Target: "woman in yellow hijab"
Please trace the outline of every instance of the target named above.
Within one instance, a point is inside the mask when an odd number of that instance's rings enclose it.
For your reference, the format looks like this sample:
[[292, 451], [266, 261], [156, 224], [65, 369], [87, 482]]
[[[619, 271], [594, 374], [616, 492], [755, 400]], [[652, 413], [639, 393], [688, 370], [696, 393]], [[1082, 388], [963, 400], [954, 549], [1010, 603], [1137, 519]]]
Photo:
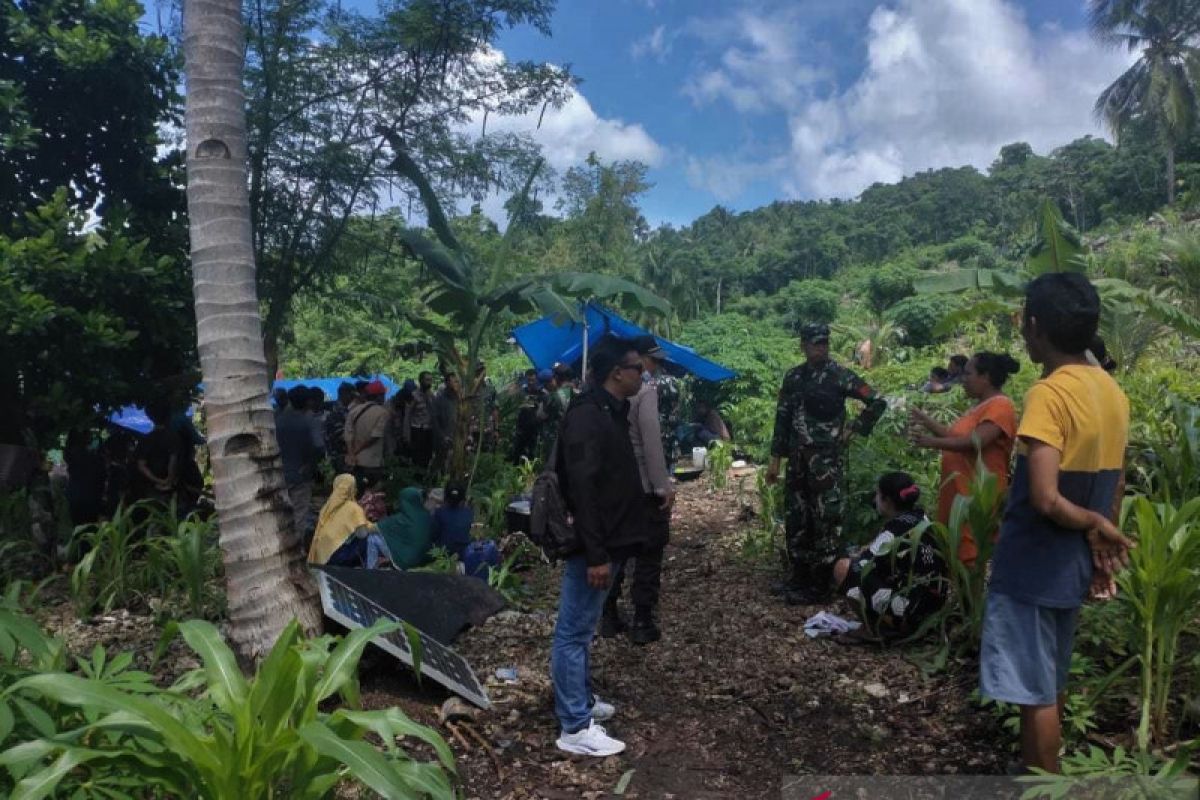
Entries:
[[357, 489], [354, 475], [342, 474], [335, 478], [329, 498], [321, 510], [308, 558], [311, 564], [376, 568], [383, 560], [390, 561], [385, 543], [356, 500]]

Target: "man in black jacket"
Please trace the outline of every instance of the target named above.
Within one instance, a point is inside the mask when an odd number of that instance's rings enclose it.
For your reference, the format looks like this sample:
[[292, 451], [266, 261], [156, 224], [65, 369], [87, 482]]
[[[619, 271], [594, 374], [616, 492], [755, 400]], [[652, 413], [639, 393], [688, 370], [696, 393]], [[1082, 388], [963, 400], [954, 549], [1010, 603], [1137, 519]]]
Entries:
[[589, 355], [593, 375], [589, 389], [573, 400], [567, 411], [560, 439], [556, 466], [582, 550], [564, 562], [559, 608], [552, 646], [551, 665], [556, 711], [563, 731], [556, 745], [565, 752], [604, 757], [624, 751], [625, 744], [607, 735], [604, 728], [594, 723], [610, 719], [616, 710], [592, 694], [589, 664], [590, 648], [617, 563], [639, 553], [644, 536], [641, 515], [642, 489], [638, 466], [629, 433], [628, 401], [641, 387], [642, 362], [630, 341], [604, 338]]

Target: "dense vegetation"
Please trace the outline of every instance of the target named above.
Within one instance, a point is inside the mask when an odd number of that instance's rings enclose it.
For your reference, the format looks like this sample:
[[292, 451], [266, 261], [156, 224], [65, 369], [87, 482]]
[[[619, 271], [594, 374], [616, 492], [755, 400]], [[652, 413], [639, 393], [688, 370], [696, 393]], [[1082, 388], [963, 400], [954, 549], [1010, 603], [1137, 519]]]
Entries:
[[[880, 471], [906, 468], [930, 491], [937, 480], [934, 458], [907, 445], [904, 409], [917, 401], [945, 420], [963, 410], [961, 396], [924, 397], [914, 390], [951, 353], [994, 349], [1020, 355], [1011, 290], [1030, 274], [1052, 268], [1084, 269], [1104, 290], [1103, 332], [1134, 410], [1125, 527], [1143, 542], [1122, 582], [1122, 601], [1086, 610], [1066, 719], [1073, 738], [1068, 770], [1145, 773], [1186, 764], [1199, 728], [1189, 702], [1200, 678], [1195, 621], [1200, 610], [1200, 379], [1200, 226], [1200, 137], [1194, 127], [1197, 21], [1185, 3], [1093, 3], [1097, 36], [1142, 47], [1139, 61], [1099, 98], [1097, 107], [1121, 145], [1088, 136], [1041, 155], [1021, 141], [1003, 146], [987, 170], [955, 165], [869, 188], [853, 200], [782, 201], [740, 214], [718, 207], [683, 228], [650, 226], [638, 204], [650, 187], [645, 165], [591, 158], [556, 176], [529, 137], [485, 132], [487, 115], [526, 113], [563, 102], [575, 77], [554, 65], [497, 62], [486, 49], [506, 26], [529, 25], [548, 33], [552, 0], [394, 1], [379, 15], [355, 14], [333, 0], [247, 4], [251, 211], [268, 353], [289, 377], [384, 372], [399, 380], [436, 365], [470, 375], [477, 356], [504, 382], [526, 365], [506, 336], [546, 301], [582, 294], [628, 300], [627, 313], [738, 371], [737, 380], [691, 388], [715, 400], [735, 430], [737, 450], [757, 460], [765, 454], [779, 381], [799, 357], [794, 331], [803, 321], [831, 322], [836, 356], [849, 362], [860, 343], [871, 341], [873, 364], [862, 371], [893, 407], [872, 437], [851, 446], [848, 537], [863, 538], [876, 524], [866, 498]], [[127, 0], [47, 0], [0, 5], [0, 175], [0, 267], [0, 442], [52, 448], [114, 407], [194, 384], [195, 358], [179, 152], [168, 133], [179, 124], [177, 41], [139, 32], [140, 6]], [[192, 621], [181, 631], [204, 665], [168, 691], [103, 651], [72, 663], [58, 640], [29, 623], [18, 586], [0, 605], [0, 785], [17, 792], [87, 783], [118, 797], [143, 769], [163, 792], [238, 797], [240, 784], [308, 781], [318, 797], [346, 777], [383, 792], [446, 791], [453, 766], [441, 739], [396, 713], [320, 709], [334, 693], [355, 702], [354, 666], [366, 637], [307, 640], [292, 626], [253, 681], [242, 681], [212, 627]], [[163, 537], [150, 538], [127, 511], [93, 528], [60, 531], [53, 555], [74, 562], [65, 590], [79, 615], [144, 604], [164, 617], [220, 617], [214, 530], [205, 520], [152, 516]], [[970, 657], [979, 633], [983, 572], [955, 571], [955, 598], [917, 655], [934, 672]], [[15, 494], [0, 499], [6, 581], [38, 572], [33, 504]], [[490, 454], [478, 461], [473, 494], [489, 535], [499, 534], [505, 499], [530, 479]], [[743, 536], [746, 556], [770, 567], [776, 552], [778, 497], [767, 486], [744, 487], [759, 494], [760, 518]], [[985, 480], [956, 512], [978, 532], [994, 527], [998, 498]], [[221, 768], [231, 749], [278, 753], [260, 773], [232, 776]], [[1087, 734], [1130, 732], [1133, 755], [1082, 750]], [[510, 196], [504, 221], [485, 218], [478, 203], [491, 194]], [[246, 699], [271, 713], [270, 730], [258, 730], [240, 710]], [[1007, 390], [1017, 400], [1038, 376], [1028, 362]], [[403, 735], [426, 742], [424, 764], [394, 745]], [[937, 531], [950, 554], [959, 530], [954, 523]], [[370, 733], [387, 742], [386, 756], [362, 741]], [[212, 736], [180, 731], [179, 718]], [[481, 116], [480, 135], [465, 132]]]

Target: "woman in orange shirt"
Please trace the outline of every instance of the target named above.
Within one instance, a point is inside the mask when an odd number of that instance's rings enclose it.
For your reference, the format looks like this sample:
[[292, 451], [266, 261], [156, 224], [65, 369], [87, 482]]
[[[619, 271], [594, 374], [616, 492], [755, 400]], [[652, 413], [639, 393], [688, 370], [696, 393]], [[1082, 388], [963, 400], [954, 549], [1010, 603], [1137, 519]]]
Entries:
[[[941, 524], [948, 524], [955, 496], [968, 494], [975, 472], [977, 457], [981, 455], [986, 468], [997, 476], [1002, 491], [1008, 489], [1009, 467], [1017, 426], [1017, 416], [1014, 404], [1001, 390], [1009, 376], [1019, 370], [1019, 363], [1007, 354], [984, 352], [975, 354], [964, 369], [962, 385], [967, 396], [976, 401], [975, 405], [949, 427], [940, 424], [919, 408], [912, 409], [910, 417], [913, 424], [929, 431], [913, 438], [915, 446], [937, 449], [942, 452], [941, 479], [936, 518]], [[977, 546], [969, 530], [963, 529], [957, 556], [964, 564], [973, 565], [977, 554]]]

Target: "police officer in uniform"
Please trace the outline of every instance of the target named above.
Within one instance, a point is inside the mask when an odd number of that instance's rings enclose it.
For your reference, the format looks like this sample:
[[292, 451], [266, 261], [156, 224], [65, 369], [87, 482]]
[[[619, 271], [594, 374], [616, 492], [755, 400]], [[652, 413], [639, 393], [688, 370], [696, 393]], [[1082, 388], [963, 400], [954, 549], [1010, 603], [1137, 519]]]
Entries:
[[[800, 329], [806, 362], [791, 369], [784, 378], [778, 398], [770, 461], [766, 478], [772, 484], [778, 481], [781, 459], [787, 459], [784, 500], [786, 541], [791, 570], [788, 579], [772, 588], [790, 604], [818, 603], [828, 599], [831, 592], [832, 565], [841, 547], [841, 525], [844, 511], [843, 478], [846, 445], [851, 435], [868, 435], [887, 408], [884, 400], [856, 374], [829, 358], [829, 326], [810, 323]], [[866, 406], [857, 419], [847, 422], [845, 404], [847, 397], [862, 402]]]

